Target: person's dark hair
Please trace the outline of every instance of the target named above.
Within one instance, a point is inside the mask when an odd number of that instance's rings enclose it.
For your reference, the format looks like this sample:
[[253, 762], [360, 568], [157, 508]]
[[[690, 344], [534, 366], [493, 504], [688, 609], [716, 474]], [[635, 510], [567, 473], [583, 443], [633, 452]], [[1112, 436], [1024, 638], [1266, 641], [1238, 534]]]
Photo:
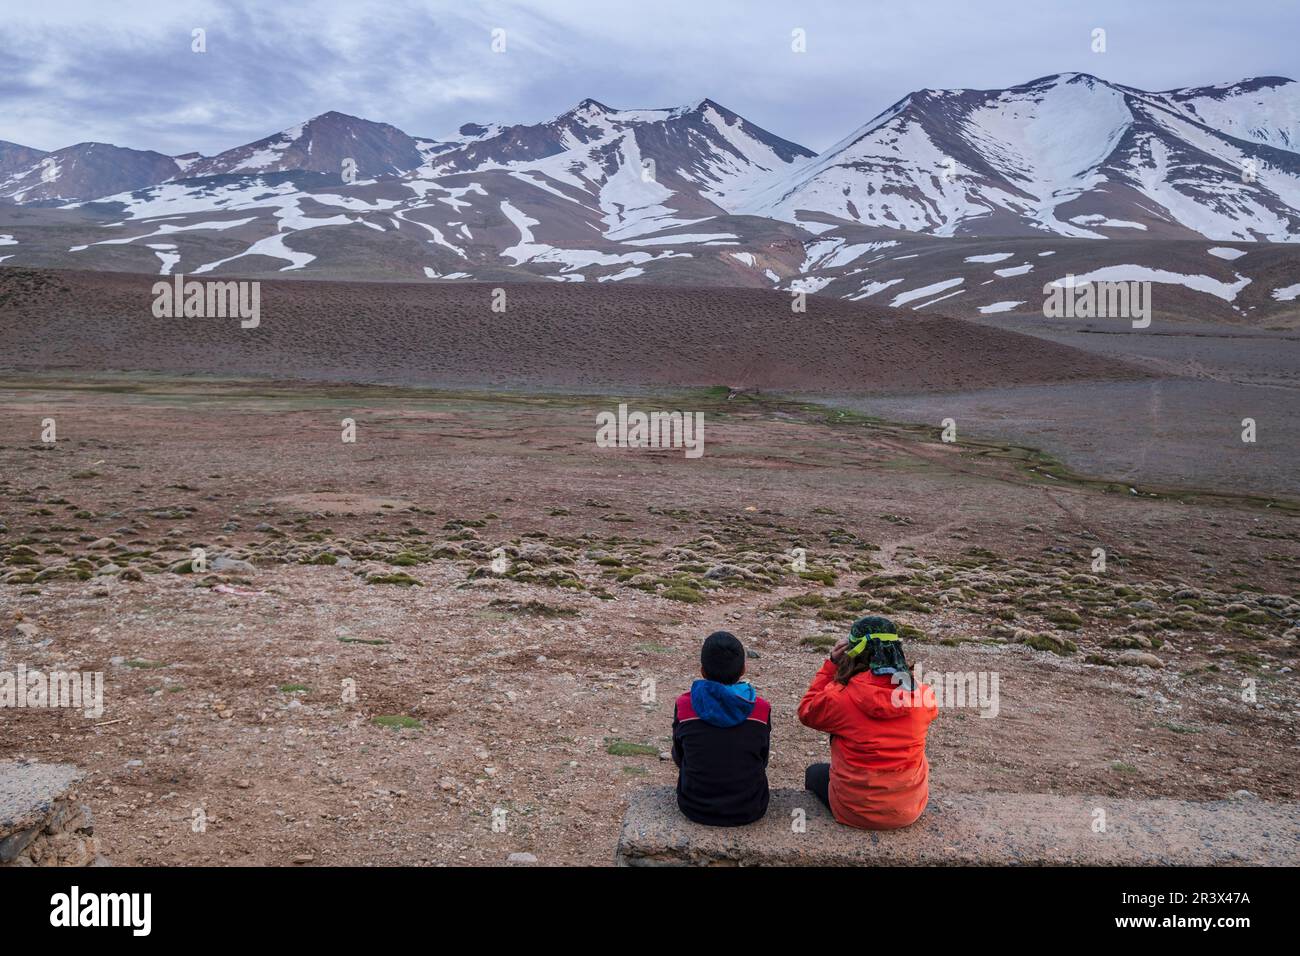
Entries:
[[744, 673], [745, 659], [745, 651], [741, 642], [731, 633], [724, 631], [718, 631], [709, 635], [704, 641], [701, 652], [701, 664], [703, 675], [706, 679], [725, 684], [735, 684]]
[[[873, 653], [870, 645], [854, 658], [846, 653], [837, 666], [834, 680], [844, 686], [856, 675], [883, 665], [898, 667], [908, 672], [905, 685], [910, 688], [912, 682], [910, 669], [904, 657], [901, 642], [879, 643], [877, 653]], [[897, 634], [896, 626], [892, 620], [877, 616], [859, 618], [851, 627], [849, 640], [853, 643], [872, 634]]]
[[837, 667], [834, 680], [840, 684], [845, 685], [855, 676], [860, 673], [869, 671], [870, 667], [868, 656], [864, 654], [854, 657], [844, 656]]

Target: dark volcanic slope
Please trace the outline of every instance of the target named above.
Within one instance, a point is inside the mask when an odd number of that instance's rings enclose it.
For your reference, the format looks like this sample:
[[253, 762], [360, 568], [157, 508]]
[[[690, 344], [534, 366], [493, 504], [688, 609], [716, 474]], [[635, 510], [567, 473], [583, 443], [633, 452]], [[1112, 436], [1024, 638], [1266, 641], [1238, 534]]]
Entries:
[[1138, 377], [1144, 373], [1108, 358], [1028, 336], [937, 316], [893, 311], [811, 295], [806, 314], [793, 314], [789, 295], [754, 290], [509, 284], [505, 313], [492, 312], [493, 287], [486, 284], [411, 284], [262, 281], [260, 327], [242, 330], [237, 319], [156, 319], [152, 313], [154, 275], [0, 269], [0, 365], [20, 371], [138, 370], [434, 386], [563, 387], [722, 385], [790, 391], [875, 394]]

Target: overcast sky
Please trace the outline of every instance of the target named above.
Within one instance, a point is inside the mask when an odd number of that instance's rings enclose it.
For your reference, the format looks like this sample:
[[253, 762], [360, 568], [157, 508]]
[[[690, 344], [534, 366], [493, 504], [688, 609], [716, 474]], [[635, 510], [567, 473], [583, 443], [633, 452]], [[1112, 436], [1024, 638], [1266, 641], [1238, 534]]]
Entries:
[[[0, 0], [0, 138], [48, 150], [90, 139], [175, 154], [196, 149], [209, 154], [250, 141], [331, 109], [393, 124], [413, 135], [439, 137], [467, 122], [529, 123], [549, 119], [588, 96], [615, 107], [670, 107], [709, 97], [777, 134], [817, 150], [825, 148], [910, 91], [922, 88], [1001, 88], [1054, 72], [1079, 71], [1147, 89], [1208, 85], [1253, 75], [1300, 75], [1300, 0], [800, 0], [540, 0], [536, 2], [413, 0], [206, 0]], [[191, 52], [193, 29], [205, 29], [207, 53]], [[794, 29], [806, 32], [806, 53], [791, 50]], [[1106, 52], [1092, 51], [1095, 28], [1106, 30]], [[492, 30], [505, 30], [505, 52], [492, 51]]]

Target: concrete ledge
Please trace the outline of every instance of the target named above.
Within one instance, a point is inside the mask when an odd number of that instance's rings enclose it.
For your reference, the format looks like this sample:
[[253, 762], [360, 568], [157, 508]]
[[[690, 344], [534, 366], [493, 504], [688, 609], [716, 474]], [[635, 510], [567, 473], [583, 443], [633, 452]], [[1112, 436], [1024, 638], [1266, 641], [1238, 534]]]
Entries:
[[79, 866], [103, 864], [89, 806], [78, 803], [75, 788], [83, 773], [71, 765], [0, 761], [0, 867], [17, 866]]
[[[677, 810], [673, 788], [655, 787], [634, 794], [624, 818], [616, 853], [618, 865], [779, 865], [790, 866], [934, 865], [1300, 865], [1300, 803], [1277, 804], [1249, 801], [1192, 802], [1018, 794], [934, 794], [920, 821], [900, 831], [860, 831], [839, 825], [812, 795], [800, 790], [774, 790], [767, 815], [757, 823], [737, 828], [711, 828], [689, 822]], [[1097, 808], [1105, 811], [1105, 832], [1093, 832]], [[806, 832], [792, 832], [797, 810], [803, 810]]]

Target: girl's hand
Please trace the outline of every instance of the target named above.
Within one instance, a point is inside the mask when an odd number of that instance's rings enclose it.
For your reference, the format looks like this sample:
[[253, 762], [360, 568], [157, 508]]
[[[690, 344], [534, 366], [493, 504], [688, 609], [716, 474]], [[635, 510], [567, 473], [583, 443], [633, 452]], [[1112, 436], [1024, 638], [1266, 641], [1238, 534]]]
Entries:
[[830, 660], [837, 666], [841, 664], [844, 658], [845, 653], [850, 645], [849, 640], [842, 638], [832, 648], [829, 655]]

